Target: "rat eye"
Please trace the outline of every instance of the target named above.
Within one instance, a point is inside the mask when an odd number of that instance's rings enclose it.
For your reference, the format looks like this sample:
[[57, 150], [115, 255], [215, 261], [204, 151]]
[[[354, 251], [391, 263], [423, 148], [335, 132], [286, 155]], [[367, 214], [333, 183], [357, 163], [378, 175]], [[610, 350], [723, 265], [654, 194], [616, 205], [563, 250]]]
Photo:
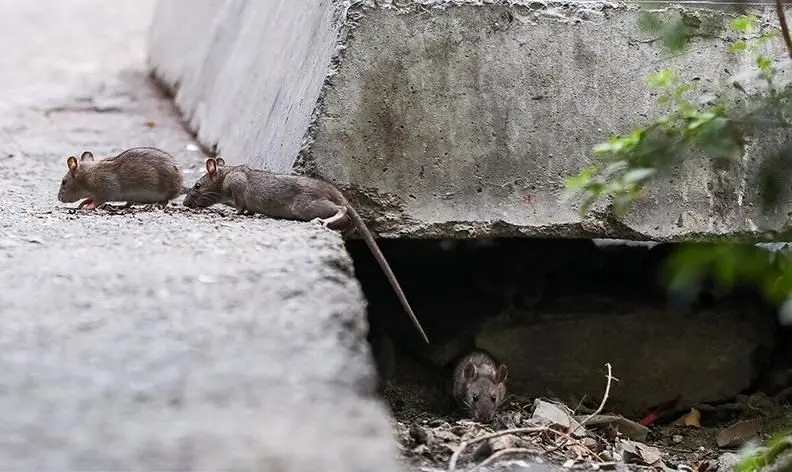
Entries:
[[196, 190], [201, 187], [201, 184], [200, 183], [196, 183], [194, 186], [194, 187]]
[[480, 397], [476, 394], [475, 393], [472, 397], [473, 402], [477, 402], [479, 398]]
[[496, 400], [496, 395], [491, 395], [491, 399], [494, 403]]

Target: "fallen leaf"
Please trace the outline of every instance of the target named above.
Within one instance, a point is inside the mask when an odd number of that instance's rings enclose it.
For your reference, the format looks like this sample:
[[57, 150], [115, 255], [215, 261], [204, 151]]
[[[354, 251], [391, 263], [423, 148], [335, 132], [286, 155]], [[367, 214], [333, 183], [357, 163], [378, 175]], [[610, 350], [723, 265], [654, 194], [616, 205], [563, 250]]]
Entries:
[[639, 448], [640, 453], [643, 460], [646, 464], [651, 466], [656, 465], [662, 460], [662, 454], [658, 448], [641, 444]]
[[[596, 415], [588, 420], [586, 427], [590, 426], [597, 427], [601, 429], [605, 429], [609, 426], [613, 427], [629, 439], [639, 441], [644, 441], [648, 438], [649, 428], [638, 423], [617, 415], [608, 415], [603, 414]], [[582, 421], [587, 417], [583, 416], [575, 416], [576, 421]]]
[[723, 448], [729, 448], [738, 447], [759, 434], [761, 427], [761, 423], [759, 419], [753, 420], [741, 421], [724, 429], [718, 434], [717, 441], [718, 447]]
[[681, 398], [681, 395], [677, 395], [675, 398], [664, 401], [648, 410], [645, 414], [646, 415], [637, 422], [644, 426], [649, 426], [657, 420], [661, 414], [672, 409], [677, 405]]
[[150, 120], [146, 120], [144, 123], [145, 126], [151, 128], [155, 127], [156, 125], [156, 123], [154, 121]]
[[640, 425], [645, 426], [651, 425], [653, 423], [658, 419], [658, 415], [655, 413], [650, 413], [640, 419], [639, 422]]
[[540, 420], [548, 424], [561, 426], [569, 431], [573, 431], [575, 435], [581, 436], [586, 435], [585, 428], [580, 428], [580, 423], [573, 418], [572, 413], [565, 405], [557, 404], [545, 401], [537, 398], [534, 403], [534, 409], [532, 417], [534, 419]]
[[526, 448], [530, 447], [531, 444], [527, 441], [515, 435], [506, 435], [494, 438], [488, 441], [492, 451], [495, 452], [505, 449]]
[[625, 463], [638, 462], [641, 464], [651, 466], [659, 465], [661, 461], [662, 457], [661, 453], [658, 448], [634, 441], [625, 440], [625, 441], [620, 442], [623, 450], [623, 459]]
[[484, 441], [482, 445], [476, 450], [474, 452], [473, 456], [476, 458], [486, 458], [499, 451], [506, 449], [523, 449], [532, 451], [537, 454], [539, 454], [544, 450], [515, 435], [505, 435]]
[[682, 417], [678, 420], [679, 424], [689, 427], [701, 427], [700, 421], [701, 419], [701, 414], [699, 410], [695, 408], [691, 408], [691, 411]]

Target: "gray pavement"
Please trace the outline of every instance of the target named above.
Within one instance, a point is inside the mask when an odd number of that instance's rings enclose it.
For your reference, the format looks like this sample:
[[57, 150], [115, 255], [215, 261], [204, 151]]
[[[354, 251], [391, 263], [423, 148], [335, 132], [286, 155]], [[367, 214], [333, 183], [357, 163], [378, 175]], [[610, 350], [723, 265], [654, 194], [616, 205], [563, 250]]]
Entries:
[[55, 198], [67, 155], [89, 150], [102, 157], [132, 146], [157, 146], [170, 152], [181, 162], [188, 185], [198, 177], [203, 164], [201, 153], [187, 149], [195, 143], [182, 127], [171, 103], [147, 82], [143, 40], [153, 5], [152, 0], [0, 0], [0, 47], [4, 52], [4, 70], [0, 77], [0, 349], [0, 470], [181, 470], [386, 471], [399, 470], [385, 410], [372, 396], [374, 373], [365, 339], [365, 303], [339, 235], [309, 224], [233, 216], [226, 210], [190, 212], [175, 204], [166, 210], [118, 214], [74, 212]]

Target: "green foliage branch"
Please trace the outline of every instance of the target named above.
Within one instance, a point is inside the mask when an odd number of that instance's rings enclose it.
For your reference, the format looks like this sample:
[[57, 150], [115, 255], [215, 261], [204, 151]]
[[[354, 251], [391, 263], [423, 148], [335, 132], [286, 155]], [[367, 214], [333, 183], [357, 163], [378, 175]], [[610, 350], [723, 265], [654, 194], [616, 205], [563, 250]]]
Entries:
[[[776, 0], [776, 10], [781, 30], [764, 31], [757, 15], [753, 13], [743, 14], [730, 21], [729, 26], [740, 38], [729, 43], [729, 51], [736, 55], [749, 55], [755, 68], [754, 78], [760, 92], [749, 94], [739, 82], [732, 85], [743, 94], [740, 100], [730, 99], [724, 90], [713, 93], [700, 93], [697, 79], [683, 80], [674, 68], [665, 68], [649, 76], [645, 84], [657, 93], [657, 104], [667, 110], [661, 117], [624, 135], [613, 136], [593, 148], [595, 160], [577, 174], [566, 179], [566, 198], [580, 196], [580, 210], [584, 215], [599, 200], [609, 198], [611, 211], [617, 216], [624, 215], [644, 190], [658, 175], [680, 165], [685, 158], [695, 155], [711, 158], [713, 165], [728, 166], [744, 156], [746, 143], [759, 134], [766, 135], [775, 130], [787, 136], [792, 125], [792, 88], [780, 82], [775, 59], [765, 53], [769, 41], [781, 36], [791, 59], [792, 43], [780, 0]], [[760, 288], [768, 300], [779, 305], [782, 321], [792, 322], [792, 250], [783, 250], [772, 253], [752, 245], [721, 243], [687, 245], [674, 252], [664, 272], [665, 281], [671, 290], [686, 290], [698, 286], [709, 276], [720, 290], [726, 290], [740, 283], [752, 284]], [[789, 179], [792, 166], [792, 135], [781, 143], [774, 154], [766, 157], [759, 181], [763, 207], [767, 210], [777, 204]], [[658, 32], [668, 50], [684, 50], [701, 22], [683, 14], [677, 21], [665, 24], [652, 15], [642, 14], [640, 24], [643, 29]], [[750, 445], [743, 449], [737, 468], [738, 472], [753, 472], [773, 463], [781, 453], [786, 453], [792, 445], [792, 437], [782, 434], [772, 438], [762, 446]]]

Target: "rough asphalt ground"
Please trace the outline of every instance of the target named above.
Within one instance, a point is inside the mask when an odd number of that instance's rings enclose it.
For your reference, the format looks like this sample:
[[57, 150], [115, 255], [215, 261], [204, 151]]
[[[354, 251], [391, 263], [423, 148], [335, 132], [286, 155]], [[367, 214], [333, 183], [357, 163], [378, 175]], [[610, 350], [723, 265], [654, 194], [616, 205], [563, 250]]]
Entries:
[[189, 186], [199, 175], [204, 161], [199, 152], [185, 150], [193, 141], [182, 127], [169, 101], [146, 80], [144, 39], [153, 0], [0, 0], [0, 47], [4, 52], [4, 70], [0, 77], [0, 327], [0, 468], [7, 470], [168, 470], [397, 471], [396, 451], [383, 407], [371, 398], [374, 373], [365, 339], [365, 305], [340, 236], [310, 224], [231, 216], [229, 211], [190, 212], [177, 202], [166, 210], [118, 214], [74, 212], [55, 198], [67, 156], [88, 149], [104, 157], [133, 146], [156, 146], [171, 152], [181, 162]]

